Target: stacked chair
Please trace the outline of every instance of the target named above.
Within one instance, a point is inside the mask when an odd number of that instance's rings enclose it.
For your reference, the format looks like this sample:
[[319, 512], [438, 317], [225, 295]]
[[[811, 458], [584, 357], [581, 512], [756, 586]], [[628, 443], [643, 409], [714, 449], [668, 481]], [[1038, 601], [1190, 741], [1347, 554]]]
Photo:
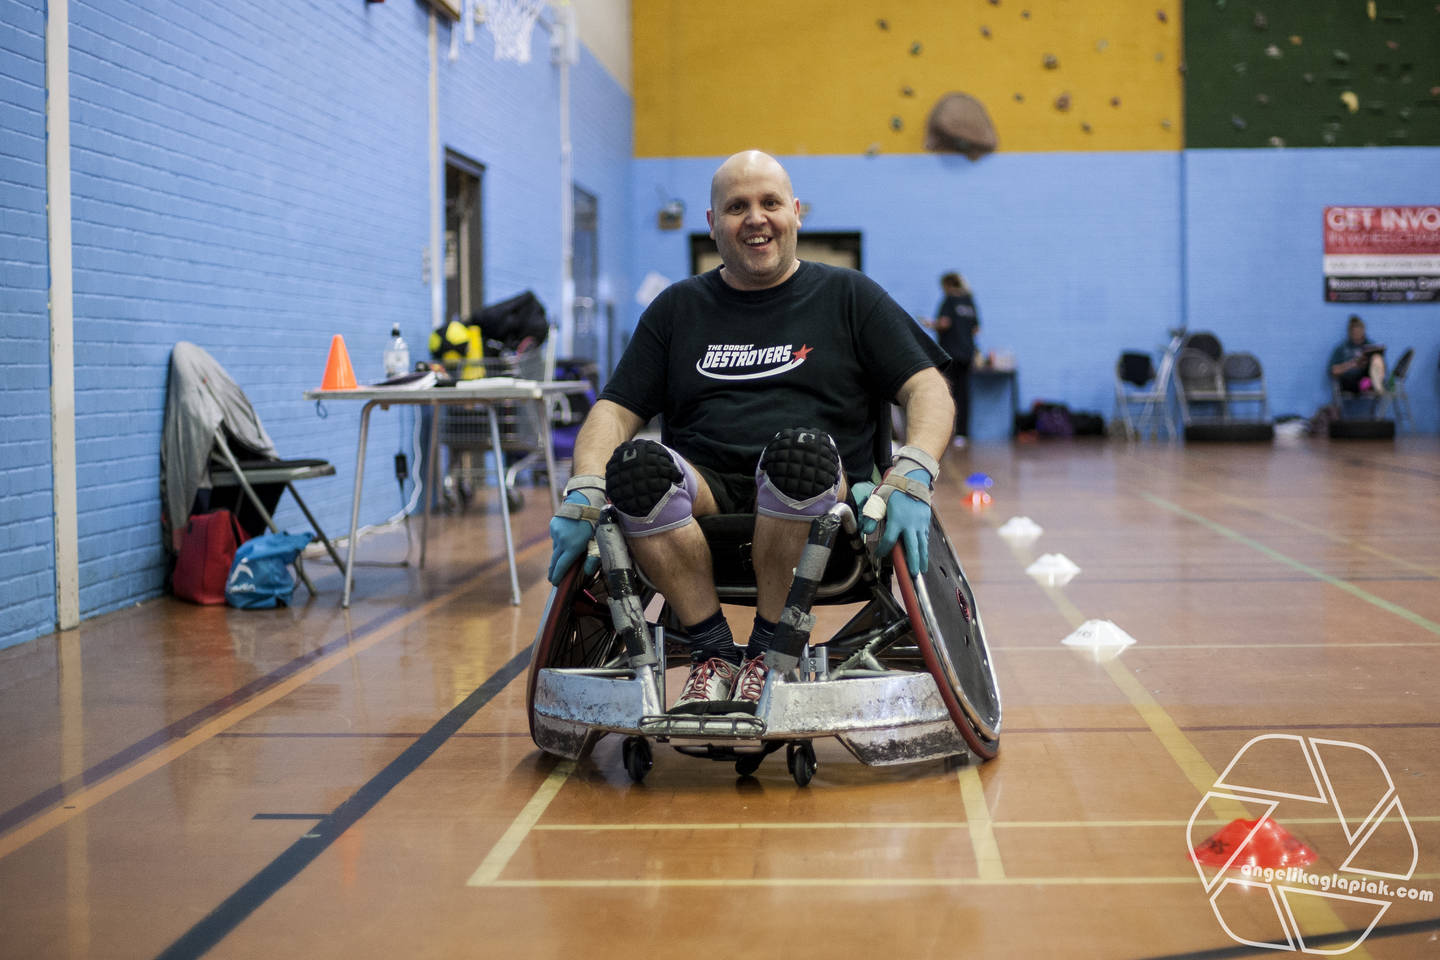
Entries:
[[1115, 421], [1128, 440], [1143, 439], [1153, 435], [1158, 439], [1163, 430], [1166, 440], [1175, 440], [1177, 433], [1169, 402], [1170, 381], [1174, 363], [1174, 354], [1168, 351], [1163, 354], [1157, 367], [1149, 354], [1136, 351], [1125, 351], [1119, 356], [1115, 371]]
[[1176, 361], [1176, 389], [1187, 441], [1271, 441], [1274, 436], [1274, 425], [1269, 416], [1263, 369], [1258, 359], [1249, 352], [1225, 353], [1218, 337], [1208, 332], [1196, 332], [1187, 335], [1182, 342]]

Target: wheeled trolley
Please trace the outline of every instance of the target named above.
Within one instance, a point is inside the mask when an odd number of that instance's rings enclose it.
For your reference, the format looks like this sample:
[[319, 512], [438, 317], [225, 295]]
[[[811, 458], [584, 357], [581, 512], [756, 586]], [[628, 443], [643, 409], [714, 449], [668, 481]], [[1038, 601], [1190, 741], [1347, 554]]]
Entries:
[[[666, 743], [684, 753], [733, 762], [739, 775], [754, 774], [766, 755], [784, 748], [794, 782], [805, 786], [817, 770], [813, 740], [834, 736], [863, 764], [885, 765], [954, 757], [994, 758], [999, 748], [1001, 702], [978, 608], [959, 561], [937, 519], [931, 518], [928, 572], [912, 578], [899, 545], [889, 557], [875, 557], [860, 537], [853, 508], [843, 502], [815, 521], [767, 664], [772, 668], [754, 713], [672, 714], [666, 712], [665, 667], [689, 657], [667, 606], [650, 620], [644, 612], [656, 593], [631, 562], [618, 526], [608, 508], [596, 530], [601, 569], [586, 577], [579, 562], [551, 592], [534, 645], [527, 683], [527, 701], [532, 739], [546, 752], [574, 760], [608, 732], [625, 736], [622, 754], [629, 776], [641, 781], [653, 763], [652, 743]], [[717, 588], [723, 603], [754, 603], [755, 589], [747, 554], [753, 516], [700, 517], [714, 560]], [[812, 643], [813, 603], [862, 605], [832, 637]]]

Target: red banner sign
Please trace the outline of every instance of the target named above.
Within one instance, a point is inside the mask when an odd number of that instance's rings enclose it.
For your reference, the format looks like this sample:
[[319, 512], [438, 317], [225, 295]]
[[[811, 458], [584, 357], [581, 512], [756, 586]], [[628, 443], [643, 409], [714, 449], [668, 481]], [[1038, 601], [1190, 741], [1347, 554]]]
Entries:
[[1325, 298], [1329, 302], [1384, 302], [1407, 303], [1440, 301], [1440, 205], [1421, 206], [1331, 206], [1323, 209]]

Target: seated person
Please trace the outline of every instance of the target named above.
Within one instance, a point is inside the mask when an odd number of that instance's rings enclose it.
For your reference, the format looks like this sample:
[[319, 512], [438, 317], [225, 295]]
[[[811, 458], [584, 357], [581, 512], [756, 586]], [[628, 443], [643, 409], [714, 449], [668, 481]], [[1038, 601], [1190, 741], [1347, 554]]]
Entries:
[[1347, 339], [1335, 347], [1330, 357], [1329, 372], [1338, 383], [1341, 391], [1355, 394], [1382, 393], [1384, 389], [1384, 347], [1367, 340], [1365, 324], [1359, 316], [1351, 314], [1348, 322]]
[[[584, 555], [602, 506], [612, 502], [634, 560], [669, 603], [690, 638], [692, 668], [672, 711], [692, 713], [721, 712], [758, 701], [766, 675], [764, 655], [775, 633], [812, 520], [854, 490], [867, 496], [864, 527], [870, 533], [886, 518], [878, 549], [884, 553], [900, 541], [916, 574], [928, 567], [929, 497], [955, 421], [948, 386], [940, 371], [949, 359], [878, 285], [858, 272], [796, 259], [800, 207], [785, 169], [771, 156], [752, 150], [728, 158], [713, 176], [707, 220], [723, 266], [672, 285], [651, 303], [576, 440], [567, 498], [550, 526], [554, 549], [548, 576], [554, 584]], [[720, 608], [708, 546], [694, 516], [742, 512], [755, 514], [752, 556], [757, 582], [756, 614], [746, 648], [737, 647]], [[879, 400], [899, 402], [907, 413], [909, 445], [901, 449], [881, 486], [873, 459], [874, 410]], [[635, 435], [656, 415], [663, 416], [660, 443]]]

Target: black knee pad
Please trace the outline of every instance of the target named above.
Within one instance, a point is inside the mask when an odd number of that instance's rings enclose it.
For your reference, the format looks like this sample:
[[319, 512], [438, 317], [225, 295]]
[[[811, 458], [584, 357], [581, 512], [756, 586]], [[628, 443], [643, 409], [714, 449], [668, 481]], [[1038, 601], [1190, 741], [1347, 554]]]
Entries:
[[656, 533], [690, 522], [696, 482], [688, 467], [664, 445], [647, 439], [636, 439], [622, 443], [613, 453], [606, 466], [606, 491], [619, 514], [622, 529], [633, 536]]
[[757, 509], [764, 514], [788, 518], [815, 517], [827, 511], [837, 500], [843, 472], [840, 456], [834, 440], [825, 432], [810, 428], [789, 428], [776, 434], [763, 451], [756, 471]]

